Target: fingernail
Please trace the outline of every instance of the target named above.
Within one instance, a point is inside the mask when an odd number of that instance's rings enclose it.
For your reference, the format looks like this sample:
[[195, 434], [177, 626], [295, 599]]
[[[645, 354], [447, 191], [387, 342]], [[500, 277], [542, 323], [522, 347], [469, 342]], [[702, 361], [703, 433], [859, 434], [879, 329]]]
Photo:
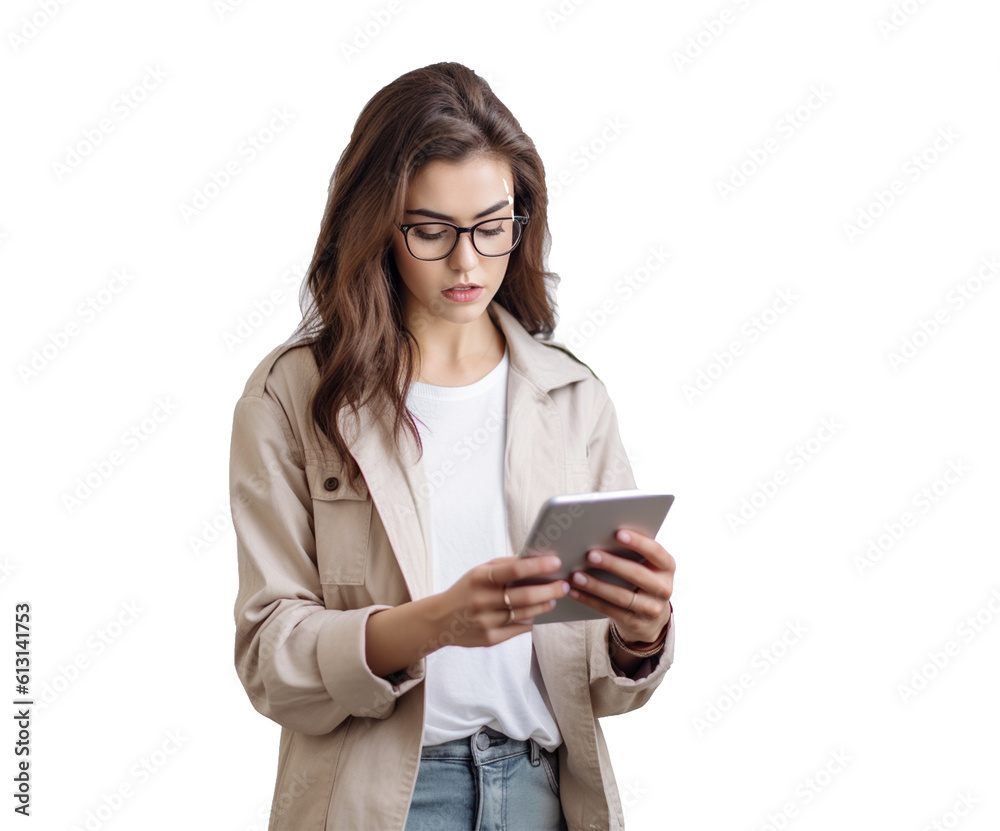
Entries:
[[550, 598], [549, 604], [550, 608], [555, 607], [557, 602], [555, 598], [551, 599]]
[[596, 564], [601, 562], [602, 558], [600, 552], [596, 551], [589, 551], [587, 557], [588, 561]]
[[554, 555], [547, 558], [547, 565], [549, 569], [557, 568], [561, 565], [561, 561], [559, 557]]
[[563, 581], [561, 585], [562, 591], [564, 595], [568, 593], [569, 592], [571, 587], [569, 583], [565, 581]]
[[573, 575], [572, 579], [576, 584], [582, 586], [587, 584], [587, 578], [581, 573], [578, 572]]
[[630, 534], [624, 530], [619, 530], [617, 533], [617, 537], [620, 542], [626, 543], [630, 542], [631, 538]]

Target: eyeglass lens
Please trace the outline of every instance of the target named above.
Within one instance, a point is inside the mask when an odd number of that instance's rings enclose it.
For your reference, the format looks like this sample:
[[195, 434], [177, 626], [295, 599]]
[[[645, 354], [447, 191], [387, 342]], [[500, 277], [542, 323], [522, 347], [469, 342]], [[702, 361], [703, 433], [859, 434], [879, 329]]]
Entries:
[[[434, 259], [447, 256], [456, 244], [457, 231], [454, 227], [443, 224], [420, 224], [408, 229], [407, 242], [412, 255], [425, 259]], [[519, 240], [522, 224], [510, 218], [500, 218], [477, 226], [473, 233], [473, 245], [479, 253], [485, 256], [501, 256], [514, 248]]]

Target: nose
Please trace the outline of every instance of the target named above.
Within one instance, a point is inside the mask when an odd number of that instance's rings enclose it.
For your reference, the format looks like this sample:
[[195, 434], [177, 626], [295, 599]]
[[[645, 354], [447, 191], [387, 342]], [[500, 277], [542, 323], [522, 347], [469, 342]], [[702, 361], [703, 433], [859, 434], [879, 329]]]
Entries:
[[471, 233], [465, 232], [460, 234], [456, 245], [448, 258], [448, 262], [451, 268], [457, 271], [465, 273], [471, 271], [478, 265], [479, 257], [472, 243]]

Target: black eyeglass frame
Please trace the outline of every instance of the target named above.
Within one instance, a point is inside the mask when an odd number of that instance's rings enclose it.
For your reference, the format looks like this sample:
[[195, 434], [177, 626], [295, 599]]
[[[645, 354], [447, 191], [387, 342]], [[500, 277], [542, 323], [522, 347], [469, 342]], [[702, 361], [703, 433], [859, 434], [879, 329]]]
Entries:
[[[445, 221], [429, 221], [395, 226], [404, 234], [404, 239], [408, 252], [416, 259], [429, 262], [444, 259], [451, 255], [457, 245], [461, 234], [469, 232], [474, 249], [480, 256], [489, 257], [500, 257], [505, 256], [515, 250], [523, 237], [523, 229], [528, 223], [530, 216], [524, 216], [516, 215], [512, 216], [496, 217], [479, 222], [469, 227], [461, 227]], [[411, 228], [429, 225], [444, 226], [450, 227], [456, 230], [454, 242], [448, 252], [439, 257], [425, 258], [415, 255], [409, 245], [408, 232]], [[506, 219], [511, 219], [518, 223], [522, 226], [522, 230], [513, 246], [505, 252], [498, 254], [486, 254], [479, 249], [475, 241], [474, 231], [480, 226]]]

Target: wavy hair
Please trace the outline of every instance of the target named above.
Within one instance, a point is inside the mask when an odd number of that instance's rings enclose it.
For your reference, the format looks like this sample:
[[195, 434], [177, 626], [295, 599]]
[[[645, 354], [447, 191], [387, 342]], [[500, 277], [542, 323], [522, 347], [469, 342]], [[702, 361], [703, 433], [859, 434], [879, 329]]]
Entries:
[[556, 320], [555, 290], [560, 278], [547, 270], [550, 236], [547, 220], [547, 194], [543, 164], [532, 140], [484, 79], [460, 63], [448, 62], [427, 66], [402, 75], [375, 94], [364, 107], [334, 171], [319, 234], [302, 293], [303, 319], [292, 338], [307, 338], [321, 376], [310, 403], [313, 420], [344, 461], [347, 480], [353, 485], [361, 474], [341, 432], [339, 413], [347, 406], [356, 414], [369, 400], [391, 412], [394, 440], [404, 428], [411, 432], [421, 453], [424, 448], [405, 398], [415, 372], [416, 339], [404, 326], [400, 278], [391, 249], [395, 218], [402, 214], [407, 184], [424, 165], [435, 160], [461, 162], [481, 154], [509, 163], [514, 179], [515, 213], [530, 216], [518, 247], [511, 253], [505, 277], [494, 298], [533, 335], [551, 339]]

